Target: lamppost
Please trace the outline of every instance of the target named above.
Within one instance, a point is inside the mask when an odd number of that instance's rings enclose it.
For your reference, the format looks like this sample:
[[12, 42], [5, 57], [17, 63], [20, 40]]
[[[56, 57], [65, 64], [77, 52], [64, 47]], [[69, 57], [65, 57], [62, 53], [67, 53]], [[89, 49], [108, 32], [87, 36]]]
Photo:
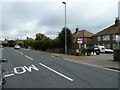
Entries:
[[67, 38], [66, 35], [67, 37], [66, 25], [66, 2], [62, 2], [65, 6], [65, 54], [67, 54]]

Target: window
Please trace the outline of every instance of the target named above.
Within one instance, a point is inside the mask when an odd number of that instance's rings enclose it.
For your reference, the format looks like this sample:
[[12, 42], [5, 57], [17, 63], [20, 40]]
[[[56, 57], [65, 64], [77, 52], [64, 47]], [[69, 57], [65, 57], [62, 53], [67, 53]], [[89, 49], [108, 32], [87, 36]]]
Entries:
[[116, 34], [113, 34], [112, 37], [113, 40], [116, 40]]
[[110, 44], [104, 44], [105, 48], [110, 49]]
[[113, 44], [113, 49], [120, 49], [120, 43], [118, 44]]
[[112, 38], [113, 36], [113, 40], [118, 41], [120, 41], [120, 35], [118, 34], [113, 34]]
[[110, 40], [110, 35], [105, 35], [103, 36], [102, 37], [103, 42], [105, 40]]
[[116, 35], [116, 41], [119, 42], [120, 42], [120, 34]]
[[117, 49], [117, 44], [113, 44], [113, 49]]
[[101, 36], [98, 36], [97, 40], [98, 38], [98, 41], [101, 41]]

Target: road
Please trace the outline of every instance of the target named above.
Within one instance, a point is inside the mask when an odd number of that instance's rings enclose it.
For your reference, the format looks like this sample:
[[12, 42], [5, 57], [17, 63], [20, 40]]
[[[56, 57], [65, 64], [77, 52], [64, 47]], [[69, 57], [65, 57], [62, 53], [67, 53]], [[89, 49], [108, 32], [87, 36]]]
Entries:
[[8, 59], [8, 62], [3, 65], [5, 70], [6, 70], [5, 75], [6, 80], [7, 82], [4, 86], [4, 88], [118, 88], [118, 72], [111, 71], [94, 67], [73, 62], [65, 60], [61, 58], [53, 57], [54, 56], [44, 54], [29, 50], [25, 50], [21, 49], [20, 50], [16, 50], [12, 48], [4, 48], [2, 52], [2, 57]]

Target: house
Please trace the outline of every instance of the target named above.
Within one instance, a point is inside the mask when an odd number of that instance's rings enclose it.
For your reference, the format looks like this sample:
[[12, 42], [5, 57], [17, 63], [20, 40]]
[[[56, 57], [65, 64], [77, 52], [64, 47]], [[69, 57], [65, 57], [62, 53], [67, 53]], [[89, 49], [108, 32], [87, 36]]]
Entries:
[[116, 23], [112, 25], [107, 28], [106, 28], [103, 30], [99, 32], [93, 36], [92, 37], [92, 41], [89, 42], [89, 44], [94, 45], [103, 45], [107, 48], [113, 49], [117, 49], [118, 45], [120, 45], [120, 43], [118, 44], [117, 40], [117, 36], [120, 37], [120, 22], [119, 18], [116, 18], [115, 22]]
[[35, 39], [31, 38], [27, 37], [27, 40], [33, 40]]
[[2, 44], [3, 40], [0, 40], [0, 46]]
[[6, 40], [2, 41], [2, 44], [7, 44], [9, 40], [4, 39]]
[[82, 38], [83, 40], [82, 47], [84, 45], [85, 48], [91, 40], [93, 38], [91, 38], [94, 34], [86, 30], [79, 30], [77, 27], [76, 30], [73, 34], [74, 40], [74, 42], [78, 43], [77, 42], [78, 37], [79, 38]]

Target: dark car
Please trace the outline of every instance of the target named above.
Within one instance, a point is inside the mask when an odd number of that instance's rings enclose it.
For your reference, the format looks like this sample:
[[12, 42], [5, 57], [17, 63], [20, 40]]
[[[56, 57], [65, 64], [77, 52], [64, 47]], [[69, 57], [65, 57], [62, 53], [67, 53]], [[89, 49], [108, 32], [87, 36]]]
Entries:
[[3, 69], [2, 64], [5, 62], [7, 62], [7, 59], [0, 59], [0, 90], [2, 90], [3, 86], [6, 82], [6, 80], [4, 78], [4, 74], [5, 70]]
[[98, 56], [100, 53], [100, 51], [98, 47], [94, 46], [89, 46], [85, 48], [88, 52], [93, 52], [94, 53], [95, 52]]

